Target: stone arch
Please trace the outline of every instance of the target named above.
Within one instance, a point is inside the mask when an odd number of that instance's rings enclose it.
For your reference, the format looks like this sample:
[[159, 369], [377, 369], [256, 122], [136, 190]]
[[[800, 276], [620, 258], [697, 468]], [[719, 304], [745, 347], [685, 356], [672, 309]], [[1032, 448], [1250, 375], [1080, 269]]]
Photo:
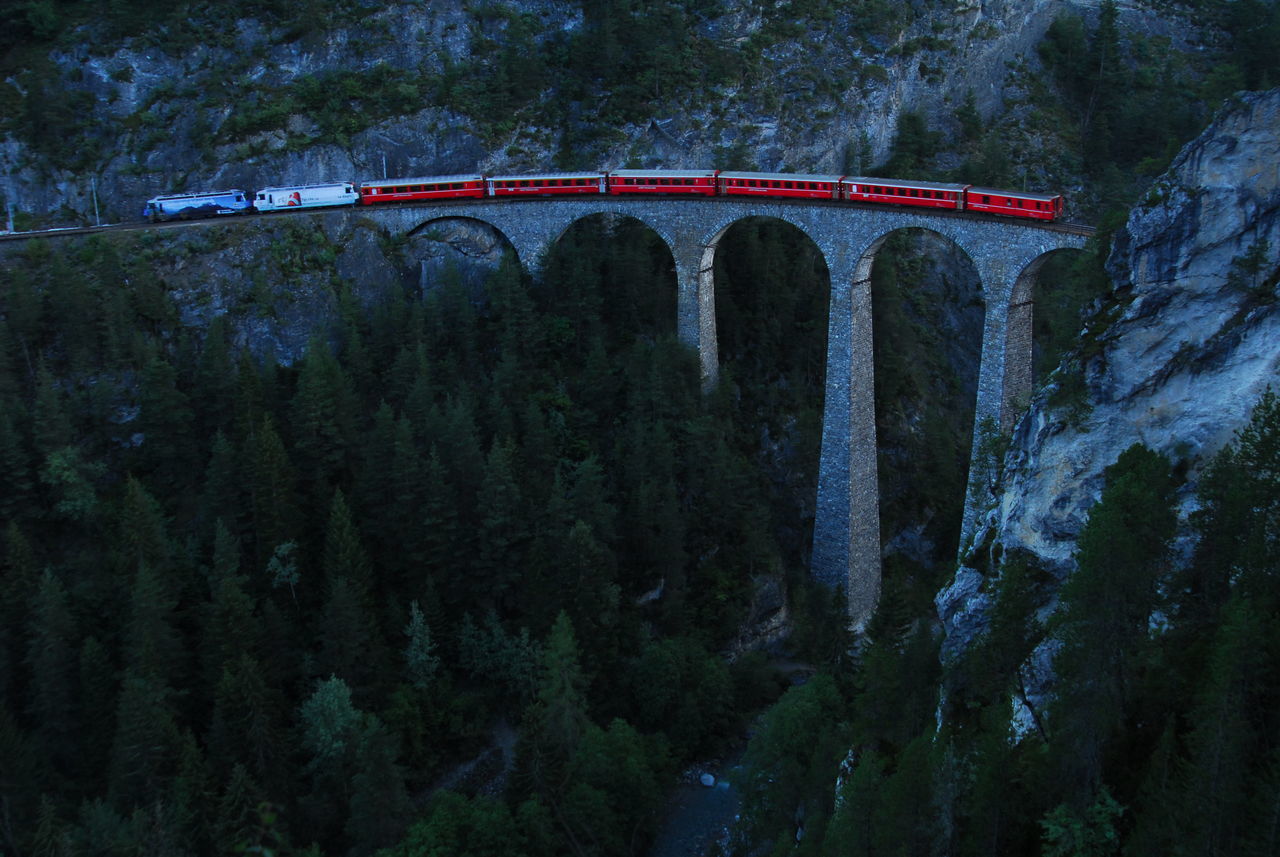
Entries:
[[652, 216], [650, 212], [642, 210], [634, 206], [628, 207], [619, 206], [615, 200], [608, 200], [615, 204], [577, 208], [566, 217], [562, 217], [550, 223], [547, 241], [547, 248], [554, 246], [577, 224], [592, 217], [604, 216], [636, 221], [661, 238], [674, 260], [675, 254], [675, 241], [667, 222]]
[[403, 234], [407, 239], [426, 233], [435, 225], [445, 221], [459, 221], [473, 223], [486, 228], [503, 238], [514, 249], [518, 250], [511, 236], [497, 223], [491, 219], [471, 213], [457, 213], [446, 210], [419, 222]]
[[[830, 296], [832, 285], [832, 273], [825, 250], [804, 223], [791, 218], [778, 216], [776, 212], [770, 211], [766, 213], [738, 216], [723, 224], [706, 244], [702, 246], [698, 269], [700, 291], [711, 292], [715, 288], [714, 273], [720, 247], [725, 238], [738, 229], [747, 229], [762, 224], [774, 224], [794, 232], [802, 242], [807, 243], [815, 254], [816, 260], [825, 270], [827, 291], [825, 296], [829, 311]], [[711, 308], [720, 340], [721, 336], [719, 311], [721, 302], [713, 296]], [[722, 265], [726, 264], [726, 260], [720, 259]]]
[[583, 228], [595, 219], [601, 219], [607, 225], [612, 237], [627, 239], [626, 235], [617, 236], [621, 226], [624, 231], [628, 226], [637, 228], [649, 236], [656, 238], [665, 254], [674, 276], [675, 292], [667, 294], [675, 298], [675, 308], [664, 307], [663, 312], [674, 310], [668, 317], [674, 322], [678, 334], [680, 291], [678, 265], [669, 230], [656, 225], [653, 219], [634, 209], [615, 205], [575, 206], [572, 212], [549, 223], [547, 232], [548, 242], [543, 251], [543, 260], [555, 250], [575, 228]]
[[1006, 319], [1004, 369], [1000, 408], [1000, 430], [1006, 433], [1010, 431], [1031, 397], [1034, 384], [1034, 324], [1035, 288], [1042, 270], [1047, 262], [1067, 252], [1080, 252], [1078, 248], [1058, 247], [1048, 249], [1035, 257], [1018, 272], [1011, 289]]
[[[862, 237], [862, 243], [849, 254], [848, 272], [850, 301], [862, 318], [862, 331], [850, 331], [851, 346], [859, 350], [850, 367], [855, 431], [850, 440], [865, 463], [851, 490], [867, 495], [857, 506], [877, 508], [877, 533], [864, 526], [865, 546], [853, 545], [855, 556], [862, 554], [864, 581], [851, 581], [850, 592], [862, 591], [873, 608], [881, 587], [881, 562], [894, 554], [929, 565], [948, 562], [960, 542], [974, 424], [978, 413], [983, 334], [987, 320], [988, 296], [980, 262], [955, 232], [933, 218], [902, 218]], [[873, 270], [890, 255], [884, 252], [891, 238], [905, 234], [915, 236], [908, 256], [928, 260], [917, 269], [923, 280], [902, 280], [901, 293], [879, 291], [883, 283], [878, 272], [873, 293]], [[903, 476], [917, 471], [916, 460], [933, 461], [933, 475], [925, 484]], [[896, 522], [881, 536], [881, 522]], [[935, 450], [953, 448], [957, 454], [937, 454]]]
[[417, 259], [419, 288], [425, 294], [446, 270], [460, 274], [469, 291], [477, 293], [482, 280], [500, 265], [508, 252], [514, 253], [518, 262], [520, 252], [505, 232], [491, 222], [482, 218], [454, 213], [443, 213], [418, 224], [405, 234], [406, 249], [410, 251], [409, 256]]

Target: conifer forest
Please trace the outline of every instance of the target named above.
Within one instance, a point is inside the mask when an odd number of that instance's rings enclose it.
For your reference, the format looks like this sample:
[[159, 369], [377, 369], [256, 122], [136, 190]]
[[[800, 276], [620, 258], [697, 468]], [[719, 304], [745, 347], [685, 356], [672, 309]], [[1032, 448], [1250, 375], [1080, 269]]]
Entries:
[[[1012, 438], [994, 431], [972, 450], [984, 303], [972, 262], [937, 236], [906, 229], [887, 240], [871, 268], [883, 590], [870, 627], [851, 632], [842, 593], [810, 580], [831, 286], [819, 248], [796, 228], [762, 217], [734, 224], [714, 255], [719, 382], [704, 390], [696, 353], [676, 338], [676, 270], [666, 243], [636, 219], [598, 216], [577, 222], [537, 265], [442, 263], [427, 277], [389, 232], [378, 250], [403, 263], [394, 286], [374, 294], [335, 272], [332, 240], [306, 216], [288, 215], [241, 304], [212, 310], [176, 272], [197, 252], [241, 253], [242, 225], [202, 224], [199, 241], [144, 230], [0, 244], [0, 857], [647, 857], [679, 783], [722, 762], [739, 804], [736, 822], [691, 853], [697, 857], [1271, 857], [1280, 847], [1280, 396], [1267, 391], [1231, 444], [1203, 461], [1134, 444], [1109, 465], [1063, 581], [1030, 554], [960, 543], [967, 486], [998, 471]], [[1099, 330], [1131, 301], [1105, 265], [1129, 210], [1164, 202], [1153, 183], [1233, 92], [1277, 83], [1278, 4], [1264, 0], [1190, 2], [1216, 36], [1195, 56], [1121, 27], [1111, 0], [1061, 13], [1037, 43], [1022, 114], [982, 118], [970, 89], [943, 122], [904, 107], [888, 155], [874, 164], [864, 140], [850, 139], [841, 160], [867, 174], [1014, 186], [1028, 176], [1073, 189], [1074, 218], [1098, 227], [1087, 248], [1046, 263], [1037, 286], [1034, 371], [1064, 425], [1088, 416], [1084, 369]], [[793, 108], [767, 85], [771, 59], [804, 32], [839, 21], [881, 49], [941, 3], [583, 0], [579, 29], [548, 37], [515, 2], [475, 10], [474, 61], [440, 71], [341, 72], [254, 94], [220, 132], [237, 147], [306, 113], [321, 144], [338, 146], [426, 101], [448, 105], [489, 145], [541, 111], [564, 130], [547, 148], [547, 168], [596, 168], [615, 124], [648, 122], [675, 104], [731, 90], [756, 91], [778, 115]], [[83, 35], [199, 43], [221, 14], [258, 20], [302, 41], [356, 21], [376, 3], [190, 3], [0, 2], [0, 129], [56, 171], [102, 162], [101, 131], [47, 59]], [[280, 313], [300, 277], [318, 283], [334, 309], [294, 361], [249, 346], [245, 330]], [[947, 655], [935, 598], [955, 573], [961, 550], [983, 576], [990, 619], [968, 647]], [[1261, 240], [1223, 276], [1260, 313], [1275, 303], [1274, 252]], [[730, 50], [705, 34], [737, 7], [767, 16], [759, 39]], [[725, 136], [716, 167], [755, 169], [760, 153]], [[1052, 694], [1030, 693], [1031, 669], [1049, 642]], [[886, 68], [859, 59], [848, 85], [881, 83]], [[240, 98], [247, 78], [228, 75], [226, 98]]]

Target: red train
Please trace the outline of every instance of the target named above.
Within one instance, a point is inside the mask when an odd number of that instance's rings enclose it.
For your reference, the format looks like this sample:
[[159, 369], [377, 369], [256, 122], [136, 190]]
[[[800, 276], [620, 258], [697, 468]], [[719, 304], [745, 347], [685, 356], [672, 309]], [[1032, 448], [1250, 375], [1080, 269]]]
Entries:
[[522, 175], [466, 175], [387, 179], [359, 183], [360, 203], [367, 205], [391, 202], [493, 197], [543, 197], [585, 194], [691, 196], [741, 196], [798, 199], [824, 199], [955, 210], [979, 211], [1007, 216], [1053, 221], [1063, 214], [1063, 197], [1059, 194], [1042, 194], [976, 187], [964, 184], [923, 182], [831, 175], [784, 174], [706, 170], [678, 171], [646, 170], [616, 170], [612, 171]]

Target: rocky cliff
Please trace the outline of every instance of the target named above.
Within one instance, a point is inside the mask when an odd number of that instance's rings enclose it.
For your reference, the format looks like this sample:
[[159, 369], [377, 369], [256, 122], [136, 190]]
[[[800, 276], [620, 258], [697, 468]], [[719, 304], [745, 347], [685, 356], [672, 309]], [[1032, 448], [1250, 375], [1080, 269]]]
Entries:
[[[1247, 420], [1262, 391], [1277, 383], [1280, 366], [1280, 306], [1276, 301], [1280, 269], [1280, 90], [1237, 95], [1204, 133], [1186, 147], [1116, 236], [1108, 266], [1115, 288], [1082, 329], [1079, 347], [1038, 395], [1016, 429], [1004, 465], [1001, 490], [971, 544], [978, 546], [936, 602], [948, 635], [943, 657], [953, 656], [984, 628], [991, 586], [977, 569], [1002, 552], [1025, 550], [1060, 580], [1072, 573], [1075, 540], [1102, 490], [1104, 470], [1130, 445], [1143, 442], [1186, 469], [1180, 513], [1183, 522], [1194, 507], [1196, 483], [1203, 467]], [[1043, 691], [1053, 643], [1049, 641], [1033, 654], [1030, 666]], [[1082, 397], [1063, 404], [1072, 364], [1083, 371]], [[1179, 540], [1185, 553], [1190, 537], [1184, 533]]]
[[[933, 130], [950, 137], [957, 131], [955, 112], [970, 90], [983, 117], [1013, 122], [1009, 140], [1022, 175], [1032, 186], [1063, 187], [1072, 170], [1062, 168], [1031, 116], [1037, 45], [1055, 15], [1068, 11], [1093, 14], [1090, 0], [987, 0], [897, 8], [727, 2], [691, 22], [697, 52], [716, 52], [755, 71], [680, 88], [678, 97], [654, 97], [647, 112], [592, 130], [592, 150], [583, 152], [562, 120], [542, 108], [563, 103], [555, 68], [545, 87], [517, 107], [476, 108], [503, 51], [555, 56], [584, 25], [582, 4], [552, 0], [522, 0], [508, 4], [406, 1], [347, 5], [324, 30], [304, 33], [251, 18], [161, 27], [141, 37], [107, 39], [90, 24], [62, 39], [40, 74], [23, 72], [0, 82], [0, 103], [21, 106], [0, 128], [0, 195], [39, 224], [92, 223], [96, 196], [103, 222], [135, 219], [143, 201], [158, 192], [227, 186], [254, 187], [375, 176], [538, 170], [579, 157], [593, 167], [658, 166], [677, 168], [724, 166], [729, 154], [764, 170], [861, 172], [888, 155], [902, 111], [921, 112]], [[1168, 16], [1134, 7], [1122, 11], [1127, 26], [1149, 35], [1184, 33]], [[588, 100], [570, 109], [581, 124], [599, 123], [599, 105]]]

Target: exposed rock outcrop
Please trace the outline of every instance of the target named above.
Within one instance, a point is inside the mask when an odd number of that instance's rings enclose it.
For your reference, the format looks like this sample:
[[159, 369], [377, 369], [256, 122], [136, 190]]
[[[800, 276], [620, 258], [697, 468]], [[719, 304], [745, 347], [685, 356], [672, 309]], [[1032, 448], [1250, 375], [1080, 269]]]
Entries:
[[[1001, 550], [1024, 550], [1061, 580], [1074, 569], [1075, 540], [1102, 491], [1103, 471], [1130, 445], [1141, 442], [1187, 468], [1180, 510], [1182, 521], [1194, 506], [1196, 482], [1204, 465], [1248, 419], [1260, 393], [1280, 379], [1280, 304], [1277, 300], [1280, 258], [1280, 90], [1238, 95], [1197, 139], [1186, 146], [1116, 237], [1108, 264], [1116, 289], [1085, 327], [1075, 359], [1084, 365], [1085, 398], [1072, 421], [1052, 405], [1054, 381], [1041, 391], [1016, 429], [1004, 466], [1003, 490], [983, 522], [968, 562], [978, 567]], [[948, 634], [943, 657], [955, 656], [984, 628], [990, 588], [974, 568], [963, 568], [935, 601]], [[1044, 652], [1032, 656], [1036, 681], [1042, 688], [1046, 672]], [[1183, 532], [1179, 546], [1188, 550], [1190, 536]]]
[[[442, 83], [447, 69], [463, 67], [500, 41], [510, 18], [519, 17], [531, 28], [534, 48], [584, 25], [581, 5], [563, 0], [523, 0], [480, 7], [462, 0], [435, 3], [401, 0], [337, 22], [328, 32], [298, 35], [249, 18], [231, 22], [205, 43], [185, 44], [163, 36], [127, 41], [108, 49], [91, 25], [77, 34], [81, 44], [53, 52], [51, 86], [80, 96], [77, 156], [57, 157], [14, 130], [0, 131], [0, 196], [40, 224], [93, 223], [96, 199], [103, 222], [135, 219], [148, 196], [177, 189], [268, 186], [378, 176], [548, 169], [563, 154], [560, 123], [533, 110], [486, 128], [459, 106], [464, 81]], [[971, 90], [984, 117], [1027, 109], [1027, 69], [1038, 66], [1034, 48], [1055, 16], [1068, 10], [1093, 15], [1094, 0], [982, 0], [949, 8], [919, 8], [905, 30], [888, 21], [870, 26], [850, 7], [805, 22], [799, 33], [767, 32], [765, 17], [745, 3], [727, 2], [720, 16], [697, 24], [699, 34], [720, 48], [760, 51], [770, 73], [758, 84], [718, 86], [670, 100], [660, 115], [606, 130], [599, 167], [620, 167], [630, 162], [675, 168], [723, 166], [726, 150], [741, 150], [760, 169], [829, 172], [862, 170], [862, 140], [877, 163], [888, 155], [902, 110], [919, 111], [935, 130], [955, 129], [954, 111]], [[330, 127], [281, 95], [305, 86], [335, 85], [327, 74], [367, 74], [381, 66], [402, 77], [368, 85], [394, 102], [369, 125]], [[1145, 33], [1179, 33], [1168, 12], [1132, 7], [1121, 12], [1126, 26]], [[21, 80], [0, 81], [20, 101]], [[444, 90], [454, 105], [439, 103]]]

